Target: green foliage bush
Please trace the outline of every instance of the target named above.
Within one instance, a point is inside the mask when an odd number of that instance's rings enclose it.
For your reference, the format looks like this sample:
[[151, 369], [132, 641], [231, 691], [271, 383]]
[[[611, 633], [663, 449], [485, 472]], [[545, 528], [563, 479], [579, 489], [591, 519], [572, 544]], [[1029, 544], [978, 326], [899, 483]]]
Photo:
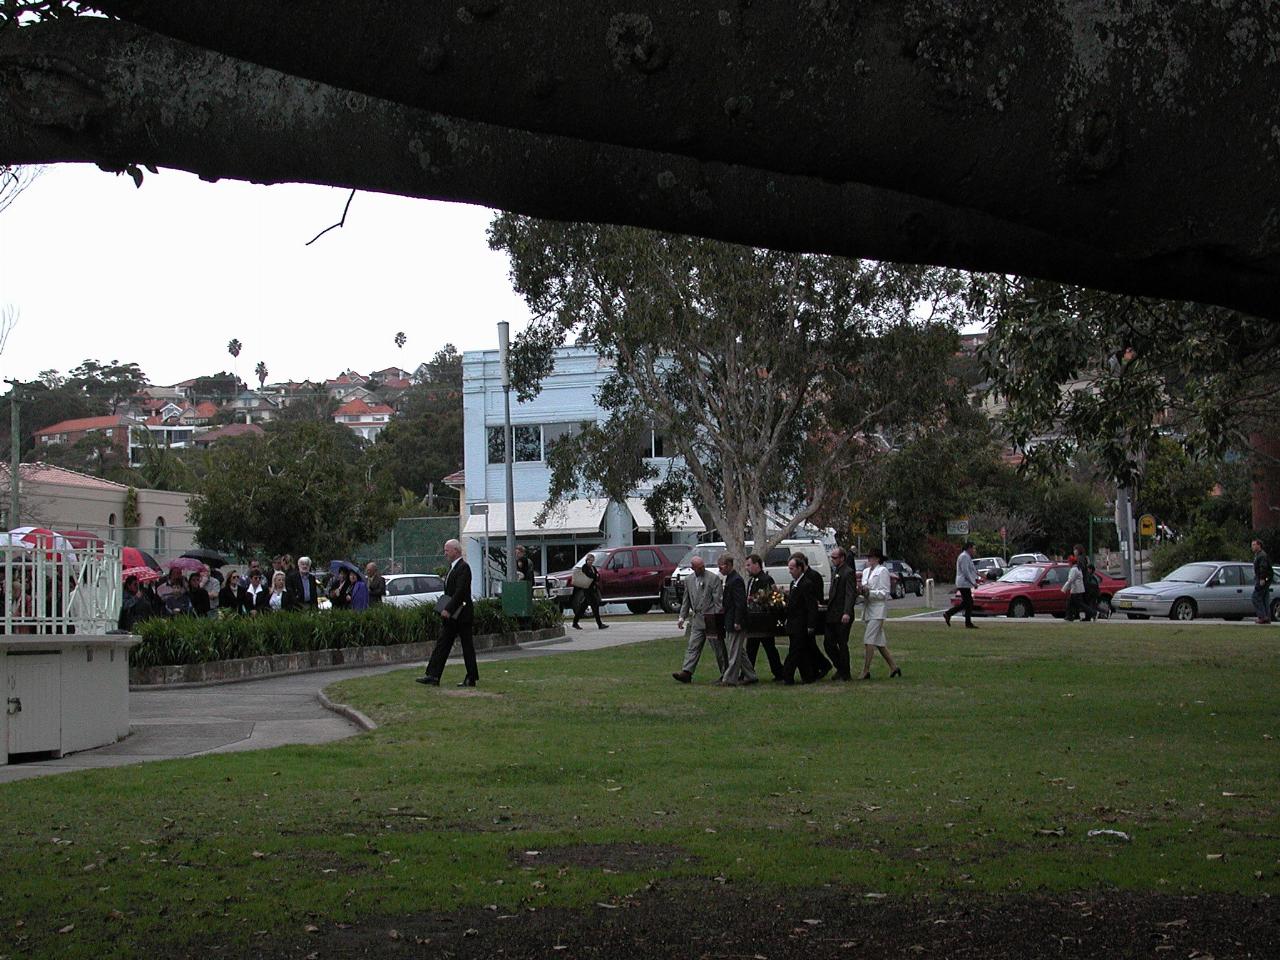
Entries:
[[[435, 641], [439, 637], [443, 621], [433, 604], [404, 608], [381, 604], [363, 612], [333, 611], [320, 614], [280, 613], [251, 617], [230, 616], [218, 619], [183, 617], [145, 620], [136, 628], [143, 641], [131, 651], [130, 664], [134, 667], [186, 664], [306, 651]], [[491, 599], [476, 601], [474, 634], [511, 634], [520, 628], [518, 621], [502, 614], [500, 601]], [[534, 608], [533, 629], [540, 629], [560, 624], [562, 615], [553, 602], [538, 601]]]
[[1214, 560], [1247, 560], [1250, 556], [1247, 537], [1232, 529], [1201, 522], [1190, 528], [1178, 542], [1160, 545], [1153, 549], [1151, 563], [1151, 580], [1161, 579], [1179, 566], [1190, 562]]

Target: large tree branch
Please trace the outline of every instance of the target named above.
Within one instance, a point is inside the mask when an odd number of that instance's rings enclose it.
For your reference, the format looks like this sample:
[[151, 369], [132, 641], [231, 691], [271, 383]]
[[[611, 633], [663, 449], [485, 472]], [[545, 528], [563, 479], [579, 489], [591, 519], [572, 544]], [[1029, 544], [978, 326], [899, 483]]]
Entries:
[[[1103, 233], [1069, 239], [960, 206], [852, 182], [789, 174], [581, 138], [543, 134], [427, 112], [279, 73], [117, 23], [80, 18], [0, 31], [0, 163], [93, 162], [119, 169], [145, 164], [190, 170], [210, 179], [227, 177], [262, 182], [315, 182], [405, 195], [476, 202], [547, 217], [633, 224], [787, 249], [1005, 271], [1129, 292], [1224, 303], [1259, 315], [1280, 316], [1280, 271], [1232, 251], [1229, 237], [1207, 249], [1198, 239], [1138, 252], [1147, 259], [1106, 252]], [[351, 11], [341, 11], [342, 38], [352, 51], [363, 50], [367, 34], [352, 28]], [[1221, 217], [1181, 210], [1180, 218], [1200, 225], [1230, 220], [1232, 207], [1220, 207]], [[1272, 182], [1236, 178], [1233, 191], [1267, 196]], [[1277, 231], [1249, 220], [1255, 248]], [[307, 40], [318, 40], [338, 10], [312, 24]], [[490, 80], [484, 86], [500, 101], [507, 88]], [[987, 175], [986, 163], [977, 163], [965, 179]], [[258, 28], [275, 27], [260, 9], [255, 17]], [[1146, 237], [1141, 221], [1130, 222], [1129, 234]], [[952, 149], [931, 153], [920, 145], [932, 164]], [[203, 3], [181, 5], [197, 17]], [[1266, 203], [1250, 201], [1252, 214], [1268, 208]], [[1169, 209], [1167, 189], [1160, 195], [1160, 209]], [[1034, 198], [1023, 196], [1017, 202], [1035, 208]], [[859, 127], [842, 117], [839, 129]]]
[[[727, 4], [714, 0], [632, 0], [625, 10], [567, 0], [523, 4], [502, 0], [425, 4], [415, 0], [227, 0], [100, 0], [99, 7], [151, 29], [300, 76], [453, 116], [578, 139], [893, 189], [987, 212], [1141, 259], [1212, 247], [1245, 259], [1280, 254], [1280, 236], [1262, 231], [1278, 200], [1243, 187], [1275, 186], [1276, 79], [1270, 61], [1280, 30], [1267, 9], [1227, 4], [1065, 0], [1054, 5], [958, 0]], [[1214, 156], [1212, 172], [1199, 161]]]

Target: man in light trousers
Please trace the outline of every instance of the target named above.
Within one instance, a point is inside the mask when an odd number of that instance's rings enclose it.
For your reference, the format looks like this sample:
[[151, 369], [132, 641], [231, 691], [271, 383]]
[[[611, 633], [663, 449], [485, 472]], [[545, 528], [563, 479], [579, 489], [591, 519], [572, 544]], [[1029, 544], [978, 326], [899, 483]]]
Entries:
[[716, 657], [719, 675], [723, 675], [728, 665], [727, 653], [723, 641], [716, 628], [716, 618], [722, 611], [723, 582], [717, 574], [706, 570], [703, 558], [695, 556], [690, 563], [692, 573], [685, 578], [683, 598], [677, 628], [684, 630], [688, 622], [687, 649], [682, 669], [671, 676], [679, 682], [690, 683], [705, 644], [709, 639]]
[[723, 582], [722, 597], [724, 631], [726, 640], [728, 668], [723, 672], [718, 684], [732, 686], [758, 683], [758, 679], [746, 650], [747, 604], [746, 586], [743, 577], [736, 571], [733, 558], [726, 552], [717, 562]]

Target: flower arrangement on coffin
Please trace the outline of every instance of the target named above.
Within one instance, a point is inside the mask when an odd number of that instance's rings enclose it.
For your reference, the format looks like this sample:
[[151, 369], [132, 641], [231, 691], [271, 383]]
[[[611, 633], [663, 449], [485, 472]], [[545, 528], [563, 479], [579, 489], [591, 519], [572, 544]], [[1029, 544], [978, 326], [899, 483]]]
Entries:
[[777, 587], [757, 591], [749, 597], [748, 620], [748, 630], [756, 634], [775, 633], [784, 632], [786, 604], [786, 596]]

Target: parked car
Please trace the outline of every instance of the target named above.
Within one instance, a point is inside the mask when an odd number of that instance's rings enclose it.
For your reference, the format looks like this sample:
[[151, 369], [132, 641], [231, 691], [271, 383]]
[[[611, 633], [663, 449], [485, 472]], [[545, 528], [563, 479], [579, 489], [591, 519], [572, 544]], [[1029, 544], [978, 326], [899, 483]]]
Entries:
[[[1113, 607], [1131, 619], [1146, 619], [1154, 616], [1186, 621], [1202, 617], [1221, 617], [1235, 621], [1254, 614], [1252, 603], [1253, 571], [1251, 563], [1231, 561], [1203, 561], [1183, 565], [1156, 582], [1127, 587], [1116, 594], [1113, 600]], [[1280, 619], [1280, 596], [1271, 600], [1270, 613], [1273, 620]]]
[[[689, 549], [686, 544], [658, 544], [603, 548], [591, 551], [578, 561], [574, 569], [581, 568], [587, 556], [591, 556], [599, 574], [599, 583], [602, 603], [625, 603], [632, 613], [641, 614], [648, 612], [654, 604], [661, 602], [664, 584]], [[556, 599], [563, 609], [571, 604], [573, 569], [547, 575], [547, 595]]]
[[1035, 563], [1043, 563], [1050, 562], [1050, 558], [1042, 553], [1022, 553], [1013, 555], [1008, 562], [1010, 567], [1026, 564]]
[[[890, 593], [892, 599], [901, 599], [909, 589], [914, 593], [915, 587], [909, 588], [903, 583], [900, 575], [893, 567], [893, 562], [902, 563], [902, 561], [884, 561], [890, 573]], [[860, 581], [868, 562], [866, 558], [855, 558], [854, 563], [855, 574]]]
[[404, 573], [385, 575], [386, 591], [384, 602], [392, 606], [405, 607], [437, 602], [444, 594], [444, 579], [436, 574], [422, 574]]
[[1008, 568], [1002, 557], [991, 556], [987, 557], [974, 558], [974, 565], [979, 577], [986, 580], [996, 580], [1006, 572]]
[[[989, 616], [1030, 617], [1043, 612], [1061, 617], [1065, 612], [1069, 595], [1062, 592], [1071, 564], [1063, 562], [1048, 562], [1021, 565], [1011, 568], [997, 581], [980, 585], [972, 591], [974, 614]], [[1100, 583], [1100, 607], [1109, 612], [1113, 596], [1126, 586], [1125, 581], [1098, 571]], [[952, 597], [958, 604], [960, 597], [958, 589]]]
[[[823, 577], [824, 596], [830, 591], [831, 569], [828, 553], [829, 545], [815, 538], [783, 540], [764, 557], [766, 571], [771, 575], [778, 587], [784, 591], [789, 589], [791, 578], [787, 565], [792, 554], [799, 551], [805, 555], [811, 567]], [[688, 551], [664, 585], [663, 596], [663, 610], [669, 613], [677, 613], [683, 598], [683, 580], [692, 572], [690, 564], [694, 556], [700, 556], [708, 568], [713, 570], [720, 557], [727, 548], [725, 542], [710, 542], [697, 545]], [[748, 553], [753, 552], [753, 543], [749, 541], [744, 545]]]
[[923, 577], [907, 563], [901, 560], [886, 560], [885, 565], [889, 568], [891, 576], [891, 588], [893, 597], [898, 600], [910, 592], [919, 598], [923, 594]]

